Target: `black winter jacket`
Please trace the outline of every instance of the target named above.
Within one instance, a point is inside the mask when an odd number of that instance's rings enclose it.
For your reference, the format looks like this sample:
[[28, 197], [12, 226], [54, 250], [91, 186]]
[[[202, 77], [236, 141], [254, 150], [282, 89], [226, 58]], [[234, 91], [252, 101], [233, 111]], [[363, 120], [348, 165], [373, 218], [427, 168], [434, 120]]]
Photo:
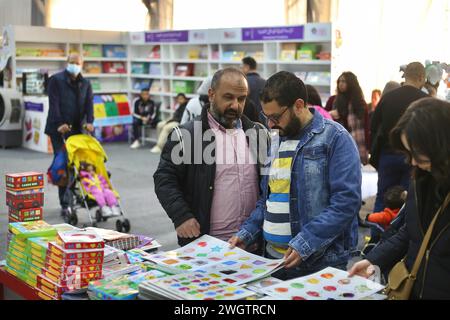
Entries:
[[[179, 152], [187, 146], [187, 141], [190, 137], [186, 137], [182, 133], [182, 142], [174, 141], [169, 138], [163, 149], [158, 167], [154, 174], [155, 192], [161, 204], [176, 228], [189, 219], [196, 218], [200, 225], [201, 229], [201, 235], [210, 233], [210, 212], [214, 191], [215, 172], [216, 170], [215, 162], [210, 164], [206, 163], [202, 156], [207, 146], [211, 151], [211, 144], [214, 143], [214, 134], [210, 141], [201, 141], [201, 145], [197, 140], [194, 144], [194, 123], [199, 121], [191, 121], [180, 126], [179, 129], [184, 129], [190, 132], [191, 139], [191, 152], [188, 158], [190, 162], [184, 161], [180, 164], [175, 164], [171, 157], [172, 153], [181, 154], [185, 155], [186, 150]], [[258, 131], [258, 147], [260, 144], [259, 138], [263, 137], [267, 141], [269, 137], [268, 132], [262, 125], [254, 123], [244, 116], [241, 117], [243, 131], [254, 128]], [[201, 120], [201, 130], [203, 134], [209, 128], [207, 113], [210, 105], [205, 105], [200, 117], [195, 120]], [[190, 239], [178, 238], [179, 245], [183, 246], [195, 239]], [[259, 162], [260, 168], [263, 164], [267, 150], [263, 148]], [[200, 161], [195, 161], [195, 151], [197, 155]], [[174, 128], [175, 134], [179, 128]]]
[[64, 124], [71, 125], [73, 131], [77, 132], [81, 130], [83, 122], [92, 124], [94, 120], [93, 103], [93, 93], [90, 81], [79, 75], [76, 81], [72, 81], [68, 72], [65, 70], [52, 76], [49, 80], [48, 86], [49, 106], [49, 110], [45, 130], [46, 135], [58, 135], [57, 129]]
[[[381, 270], [388, 271], [396, 263], [406, 256], [406, 266], [411, 270], [429, 225], [434, 215], [443, 202], [446, 195], [449, 191], [448, 187], [441, 188], [438, 192], [434, 181], [429, 174], [416, 180], [411, 185], [405, 208], [406, 212], [405, 223], [398, 232], [375, 248], [366, 257], [372, 264], [380, 266]], [[411, 299], [450, 299], [450, 207], [448, 207], [441, 213], [434, 227], [430, 242], [421, 264], [412, 292]]]

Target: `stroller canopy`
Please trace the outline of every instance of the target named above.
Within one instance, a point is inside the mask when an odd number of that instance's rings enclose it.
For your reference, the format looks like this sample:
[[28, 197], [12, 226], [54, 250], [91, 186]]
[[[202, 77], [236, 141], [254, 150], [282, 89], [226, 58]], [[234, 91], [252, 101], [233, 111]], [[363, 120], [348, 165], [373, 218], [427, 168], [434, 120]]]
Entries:
[[108, 176], [108, 173], [105, 164], [107, 160], [107, 156], [99, 141], [90, 135], [78, 134], [69, 137], [66, 141], [66, 147], [68, 158], [68, 166], [75, 168], [77, 173], [79, 171], [81, 162], [86, 162], [95, 166], [96, 173], [102, 175], [107, 181], [114, 193], [117, 195], [117, 192], [113, 188]]

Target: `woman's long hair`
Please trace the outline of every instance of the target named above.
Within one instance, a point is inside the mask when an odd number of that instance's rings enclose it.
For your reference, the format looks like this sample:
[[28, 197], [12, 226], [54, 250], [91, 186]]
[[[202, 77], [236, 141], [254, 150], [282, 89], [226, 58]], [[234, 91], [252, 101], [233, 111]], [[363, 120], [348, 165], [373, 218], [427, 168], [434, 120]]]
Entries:
[[[365, 111], [367, 107], [362, 90], [357, 79], [356, 75], [351, 72], [345, 72], [338, 78], [337, 85], [337, 93], [336, 100], [335, 104], [340, 117], [346, 119], [349, 113], [349, 104], [351, 103], [353, 108], [353, 112], [358, 119], [364, 119]], [[346, 81], [347, 89], [344, 93], [339, 90], [339, 80], [342, 76]]]
[[[431, 174], [438, 183], [449, 186], [450, 182], [450, 103], [445, 101], [433, 98], [423, 98], [411, 104], [390, 133], [390, 140], [393, 147], [403, 152], [410, 158], [418, 159], [421, 155], [428, 157], [431, 161]], [[409, 152], [404, 146], [401, 140], [402, 135], [404, 135], [411, 151]]]

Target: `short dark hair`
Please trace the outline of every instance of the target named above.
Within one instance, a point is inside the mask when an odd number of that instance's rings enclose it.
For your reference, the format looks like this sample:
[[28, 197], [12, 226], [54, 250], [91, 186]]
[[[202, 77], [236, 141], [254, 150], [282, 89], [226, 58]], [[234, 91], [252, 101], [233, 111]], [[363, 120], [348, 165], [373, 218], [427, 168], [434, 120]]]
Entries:
[[[393, 147], [405, 153], [409, 159], [412, 157], [416, 159], [421, 155], [430, 158], [431, 164], [431, 174], [438, 183], [448, 184], [450, 180], [450, 132], [449, 128], [450, 118], [450, 103], [436, 98], [423, 98], [412, 103], [408, 108], [392, 130], [390, 134], [390, 142]], [[411, 152], [404, 147], [401, 138], [404, 133]], [[414, 171], [415, 176], [421, 173], [418, 169]]]
[[265, 85], [260, 96], [260, 100], [264, 103], [268, 103], [274, 100], [281, 106], [285, 106], [292, 107], [297, 99], [301, 99], [305, 102], [305, 106], [308, 99], [308, 95], [306, 87], [302, 80], [300, 79], [292, 73], [286, 71], [282, 71], [277, 73], [272, 76], [267, 80]]
[[175, 98], [178, 99], [180, 97], [184, 97], [182, 98], [187, 99], [186, 95], [183, 93], [178, 93]]
[[306, 85], [308, 99], [307, 103], [313, 106], [323, 106], [321, 98], [317, 90], [314, 86], [310, 85]]
[[257, 68], [257, 64], [256, 60], [252, 57], [250, 56], [248, 56], [242, 59], [242, 63], [249, 66], [250, 68], [250, 70], [256, 70]]
[[390, 209], [400, 209], [403, 205], [405, 202], [405, 198], [404, 200], [403, 194], [405, 191], [404, 187], [400, 186], [394, 186], [386, 190], [384, 197], [384, 206]]
[[220, 83], [222, 77], [227, 74], [234, 74], [242, 76], [243, 78], [247, 80], [246, 76], [245, 75], [240, 69], [233, 67], [229, 67], [218, 70], [214, 75], [211, 81], [211, 89], [215, 91], [218, 87]]
[[145, 88], [141, 88], [141, 93], [144, 92], [149, 92], [150, 88], [148, 87], [143, 87]]

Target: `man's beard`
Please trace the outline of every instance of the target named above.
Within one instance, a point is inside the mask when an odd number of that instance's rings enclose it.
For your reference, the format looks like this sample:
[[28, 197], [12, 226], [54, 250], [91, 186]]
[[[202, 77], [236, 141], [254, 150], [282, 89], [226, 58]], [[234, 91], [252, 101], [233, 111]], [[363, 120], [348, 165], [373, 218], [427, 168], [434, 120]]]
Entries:
[[233, 129], [236, 127], [237, 121], [241, 118], [242, 114], [241, 112], [235, 110], [230, 108], [228, 109], [223, 113], [218, 109], [215, 103], [211, 103], [211, 107], [210, 109], [211, 113], [217, 122], [222, 125], [225, 129]]
[[272, 128], [272, 130], [279, 130], [279, 135], [283, 137], [293, 137], [299, 134], [301, 130], [302, 126], [302, 124], [300, 120], [290, 111], [290, 120], [288, 124], [283, 128], [277, 125]]

